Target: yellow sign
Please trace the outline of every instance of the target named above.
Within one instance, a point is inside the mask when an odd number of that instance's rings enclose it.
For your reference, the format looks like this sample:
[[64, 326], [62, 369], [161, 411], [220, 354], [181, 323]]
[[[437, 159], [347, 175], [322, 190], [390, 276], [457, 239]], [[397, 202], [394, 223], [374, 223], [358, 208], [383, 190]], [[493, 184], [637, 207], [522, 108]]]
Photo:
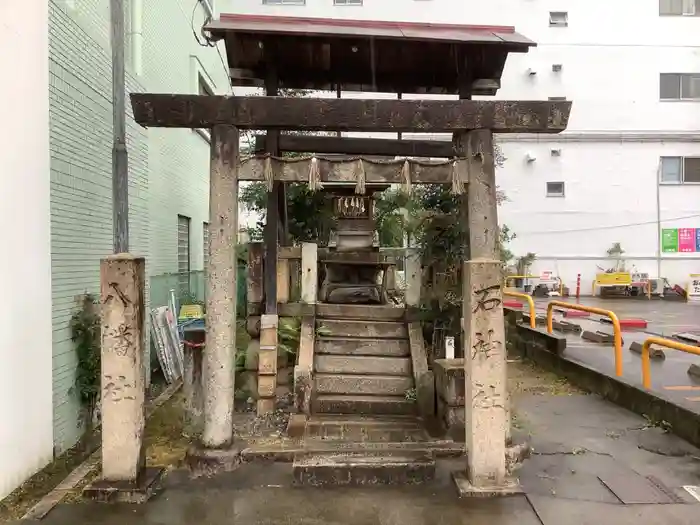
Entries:
[[596, 274], [596, 284], [601, 285], [630, 285], [632, 282], [632, 278], [630, 272], [615, 272], [613, 273], [600, 273]]
[[201, 319], [204, 315], [202, 305], [182, 305], [180, 311], [179, 315], [179, 319]]

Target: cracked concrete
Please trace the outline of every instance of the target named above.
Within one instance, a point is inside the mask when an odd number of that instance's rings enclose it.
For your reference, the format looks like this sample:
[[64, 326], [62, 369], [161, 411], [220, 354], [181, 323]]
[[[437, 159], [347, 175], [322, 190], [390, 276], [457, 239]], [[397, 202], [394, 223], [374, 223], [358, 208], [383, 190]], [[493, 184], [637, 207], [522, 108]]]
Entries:
[[[563, 493], [598, 501], [607, 497], [599, 488], [600, 482], [595, 479], [601, 472], [619, 471], [657, 479], [685, 501], [694, 501], [681, 487], [685, 485], [700, 485], [700, 462], [691, 458], [698, 457], [699, 450], [681, 439], [649, 424], [645, 419], [593, 395], [575, 395], [571, 396], [542, 397], [538, 396], [521, 399], [518, 408], [519, 415], [526, 419], [533, 449], [532, 457], [519, 473], [527, 491], [528, 476], [534, 476], [533, 489], [538, 493], [551, 496], [550, 488], [560, 495]], [[561, 475], [558, 488], [544, 487], [536, 475], [543, 472], [551, 475], [551, 468]], [[568, 479], [567, 469], [580, 473], [579, 479]]]

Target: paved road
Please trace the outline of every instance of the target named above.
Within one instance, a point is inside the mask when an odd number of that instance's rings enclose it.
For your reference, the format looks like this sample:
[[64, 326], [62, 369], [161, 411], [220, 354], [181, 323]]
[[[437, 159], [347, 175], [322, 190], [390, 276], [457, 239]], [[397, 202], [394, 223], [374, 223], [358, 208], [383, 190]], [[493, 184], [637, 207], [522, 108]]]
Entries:
[[[590, 298], [582, 298], [580, 304], [611, 310], [621, 319], [630, 318], [640, 318], [648, 321], [648, 327], [644, 330], [623, 330], [623, 375], [626, 380], [634, 384], [642, 385], [641, 364], [641, 355], [628, 351], [632, 342], [643, 343], [645, 339], [651, 335], [669, 337], [676, 333], [693, 331], [700, 332], [700, 303], [668, 302], [656, 300], [621, 299], [605, 300]], [[667, 348], [665, 360], [652, 360], [652, 389], [679, 404], [700, 413], [700, 381], [693, 381], [687, 373], [689, 366], [694, 363], [700, 365], [700, 357]], [[613, 346], [593, 343], [581, 338], [579, 334], [566, 334], [567, 342], [566, 357], [579, 362], [611, 375], [615, 374]], [[593, 314], [588, 318], [571, 318], [566, 320], [581, 325], [583, 330], [613, 332], [611, 325], [599, 321], [600, 316]], [[549, 300], [537, 300], [536, 307], [538, 314], [545, 312]], [[555, 313], [555, 318], [562, 318], [561, 314]]]

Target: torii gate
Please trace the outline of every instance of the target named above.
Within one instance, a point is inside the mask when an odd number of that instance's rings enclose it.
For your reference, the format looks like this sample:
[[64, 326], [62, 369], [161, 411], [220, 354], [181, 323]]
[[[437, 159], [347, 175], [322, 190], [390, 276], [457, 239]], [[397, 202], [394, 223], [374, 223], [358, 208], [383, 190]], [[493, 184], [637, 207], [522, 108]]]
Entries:
[[[505, 345], [501, 289], [493, 133], [559, 133], [566, 128], [572, 103], [564, 101], [470, 101], [472, 95], [495, 95], [508, 52], [525, 52], [535, 44], [508, 27], [463, 26], [231, 15], [224, 15], [207, 27], [215, 39], [225, 39], [233, 85], [265, 86], [267, 97], [235, 97], [164, 94], [131, 94], [135, 120], [144, 127], [206, 128], [211, 130], [209, 258], [207, 306], [206, 349], [204, 356], [204, 425], [200, 453], [208, 459], [224, 457], [232, 445], [233, 428], [236, 297], [236, 249], [239, 180], [267, 180], [270, 189], [265, 237], [265, 291], [263, 331], [270, 331], [270, 340], [277, 341], [276, 265], [280, 233], [280, 204], [283, 183], [310, 181], [309, 166], [274, 161], [282, 151], [433, 157], [448, 157], [449, 162], [420, 164], [410, 170], [411, 184], [449, 184], [462, 198], [461, 216], [469, 223], [469, 258], [463, 266], [463, 302], [466, 391], [466, 445], [469, 452], [466, 479], [473, 488], [499, 487], [505, 483], [505, 451], [508, 422]], [[456, 94], [460, 100], [423, 100], [286, 98], [275, 96], [280, 88], [378, 91], [401, 93]], [[453, 133], [452, 144], [439, 142], [280, 135], [279, 130], [321, 131]], [[362, 176], [369, 183], [405, 183], [400, 169], [334, 170], [320, 162], [317, 176], [322, 183]], [[256, 148], [268, 154], [243, 164], [239, 154], [239, 130], [267, 130], [267, 137], [258, 137]], [[111, 407], [103, 405], [104, 418], [110, 418]], [[132, 475], [139, 470], [136, 463], [126, 470]], [[140, 435], [137, 428], [119, 431]]]

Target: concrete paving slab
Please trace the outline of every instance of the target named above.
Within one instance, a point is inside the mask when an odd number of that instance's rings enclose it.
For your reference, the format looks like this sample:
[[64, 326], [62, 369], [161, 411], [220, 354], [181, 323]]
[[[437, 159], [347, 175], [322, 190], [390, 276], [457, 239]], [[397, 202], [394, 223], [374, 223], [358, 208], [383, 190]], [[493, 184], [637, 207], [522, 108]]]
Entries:
[[620, 501], [626, 505], [635, 504], [660, 504], [679, 503], [678, 498], [673, 497], [672, 493], [662, 485], [651, 480], [643, 477], [634, 472], [607, 472], [598, 476], [598, 478], [606, 488], [617, 497]]
[[611, 503], [620, 503], [619, 499], [599, 481], [597, 474], [606, 471], [620, 471], [626, 473], [626, 469], [605, 456], [597, 456], [591, 453], [585, 452], [575, 455], [565, 453], [553, 455], [542, 455], [536, 452], [522, 468], [519, 474], [521, 485], [527, 494], [535, 494], [545, 496], [554, 496], [566, 499], [604, 502]]
[[[594, 477], [610, 473], [615, 473], [653, 477], [676, 496], [687, 502], [694, 501], [682, 487], [686, 485], [700, 485], [700, 450], [674, 435], [652, 426], [644, 418], [593, 395], [575, 395], [571, 396], [531, 396], [518, 400], [516, 411], [524, 431], [531, 435], [533, 455], [523, 466], [519, 473], [523, 487], [544, 496], [549, 488], [560, 494], [576, 494], [576, 478], [580, 478], [583, 486], [595, 487]], [[598, 491], [591, 488], [592, 500], [608, 500]], [[543, 472], [553, 479], [531, 479]], [[576, 472], [567, 475], [567, 467]], [[556, 484], [559, 479], [562, 486], [561, 490]]]
[[672, 505], [642, 505], [626, 506], [587, 501], [572, 501], [543, 496], [527, 496], [543, 525], [589, 525], [690, 525], [697, 522], [699, 508], [695, 505], [680, 504]]

